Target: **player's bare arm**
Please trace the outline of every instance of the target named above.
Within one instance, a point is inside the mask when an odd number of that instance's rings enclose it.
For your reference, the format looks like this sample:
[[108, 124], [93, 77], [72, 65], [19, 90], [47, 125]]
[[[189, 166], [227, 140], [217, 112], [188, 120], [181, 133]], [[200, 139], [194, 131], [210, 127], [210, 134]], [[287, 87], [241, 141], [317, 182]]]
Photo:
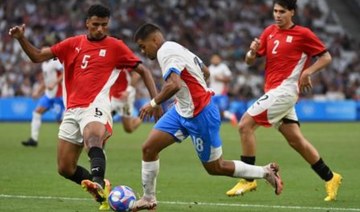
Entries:
[[[141, 76], [150, 94], [151, 98], [153, 98], [154, 99], [157, 94], [157, 91], [156, 86], [151, 73], [149, 69], [142, 64], [141, 63], [137, 65], [134, 70], [135, 71]], [[146, 115], [153, 116], [154, 116], [156, 122], [162, 115], [163, 113], [163, 111], [161, 107], [155, 107], [154, 110], [149, 111], [150, 113]], [[140, 114], [140, 118], [142, 118], [141, 113]]]
[[142, 78], [150, 94], [151, 98], [153, 98], [156, 96], [157, 92], [154, 80], [153, 79], [152, 75], [149, 69], [144, 66], [143, 64], [139, 63], [134, 69]]
[[52, 52], [49, 47], [44, 47], [46, 48], [39, 49], [33, 46], [24, 35], [25, 29], [25, 24], [20, 25], [22, 26], [18, 26], [12, 27], [9, 31], [9, 35], [14, 38], [17, 39], [25, 53], [28, 55], [32, 62], [38, 63], [54, 58], [54, 54]]
[[206, 65], [202, 65], [201, 69], [203, 73], [205, 81], [207, 81], [209, 79], [210, 75], [210, 73], [208, 67]]
[[250, 48], [245, 57], [245, 61], [248, 65], [252, 65], [254, 62], [256, 58], [256, 53], [260, 47], [260, 40], [258, 38], [254, 38], [254, 39], [251, 44], [250, 47]]
[[150, 103], [145, 105], [140, 110], [140, 117], [141, 119], [145, 119], [150, 116], [153, 110], [158, 107], [158, 105], [164, 102], [169, 99], [179, 91], [182, 85], [181, 86], [181, 81], [182, 81], [179, 75], [172, 72], [166, 80], [162, 89], [158, 95], [152, 99]]
[[311, 76], [313, 74], [319, 71], [325, 67], [330, 63], [332, 59], [330, 53], [328, 52], [323, 53], [325, 54], [320, 55], [316, 61], [310, 66], [306, 69], [305, 69], [301, 75], [299, 82], [299, 86], [300, 90], [302, 93], [306, 93], [310, 91], [312, 89]]

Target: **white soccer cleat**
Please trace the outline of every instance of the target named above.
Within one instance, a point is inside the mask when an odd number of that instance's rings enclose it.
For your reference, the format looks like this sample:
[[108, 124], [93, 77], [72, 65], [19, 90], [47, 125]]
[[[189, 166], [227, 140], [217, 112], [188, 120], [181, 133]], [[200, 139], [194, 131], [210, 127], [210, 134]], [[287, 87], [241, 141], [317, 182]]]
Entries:
[[275, 193], [276, 195], [280, 195], [282, 191], [283, 187], [283, 183], [280, 176], [278, 172], [279, 172], [279, 166], [275, 163], [271, 163], [265, 166], [264, 165], [264, 170], [265, 169], [267, 173], [265, 177], [264, 177], [275, 189]]
[[155, 211], [157, 204], [156, 198], [154, 197], [150, 198], [146, 197], [142, 197], [134, 203], [131, 207], [132, 212], [135, 212], [141, 210], [151, 210]]

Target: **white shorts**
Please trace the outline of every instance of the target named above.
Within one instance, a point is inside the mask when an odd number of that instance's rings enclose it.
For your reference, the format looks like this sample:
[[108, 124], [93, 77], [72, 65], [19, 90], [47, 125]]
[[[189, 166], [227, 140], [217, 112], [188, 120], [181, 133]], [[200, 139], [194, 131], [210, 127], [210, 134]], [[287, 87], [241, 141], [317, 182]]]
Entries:
[[64, 117], [59, 129], [58, 137], [69, 142], [80, 145], [83, 145], [83, 131], [86, 125], [91, 122], [99, 122], [105, 125], [107, 131], [108, 137], [112, 134], [112, 118], [109, 111], [97, 107], [91, 106], [87, 108], [75, 108], [67, 110], [64, 114]]
[[124, 117], [131, 117], [133, 113], [134, 109], [134, 107], [136, 92], [135, 88], [131, 87], [127, 89], [128, 93], [128, 94], [127, 98], [123, 99], [116, 98], [112, 97], [111, 102], [111, 109], [112, 111], [116, 111], [119, 116]]
[[298, 95], [290, 92], [280, 87], [270, 90], [257, 100], [253, 104], [247, 111], [248, 114], [253, 117], [257, 124], [268, 127], [273, 126], [277, 127], [277, 128], [281, 125], [284, 118], [290, 120], [297, 122], [298, 118], [296, 114], [295, 107], [294, 107], [298, 99]]

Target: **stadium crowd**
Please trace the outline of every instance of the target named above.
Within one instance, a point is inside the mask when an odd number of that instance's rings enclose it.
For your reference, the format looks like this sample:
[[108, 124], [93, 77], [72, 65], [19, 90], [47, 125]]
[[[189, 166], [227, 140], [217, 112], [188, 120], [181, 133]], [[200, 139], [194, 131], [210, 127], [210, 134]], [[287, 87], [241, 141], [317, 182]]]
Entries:
[[[195, 52], [208, 64], [211, 55], [215, 53], [221, 55], [232, 71], [233, 77], [232, 85], [229, 94], [232, 100], [248, 100], [262, 95], [264, 60], [259, 60], [254, 66], [248, 67], [244, 61], [244, 56], [253, 38], [259, 35], [263, 28], [272, 22], [272, 1], [260, 0], [246, 0], [242, 1], [224, 0], [203, 0], [199, 1], [189, 0], [110, 0], [101, 2], [109, 6], [112, 11], [112, 17], [110, 29], [111, 35], [122, 39], [136, 52], [140, 52], [132, 39], [135, 29], [144, 22], [155, 22], [167, 32], [167, 39], [177, 41]], [[41, 72], [40, 64], [33, 64], [22, 51], [18, 43], [11, 39], [8, 35], [9, 28], [15, 25], [25, 23], [27, 27], [26, 35], [34, 45], [40, 47], [45, 41], [51, 43], [64, 38], [84, 32], [84, 21], [83, 12], [96, 1], [75, 0], [63, 1], [37, 0], [3, 0], [0, 6], [0, 97], [25, 96], [30, 97]], [[299, 24], [310, 27], [325, 43], [333, 57], [333, 61], [326, 71], [322, 71], [313, 78], [314, 87], [312, 93], [302, 97], [323, 100], [334, 100], [349, 99], [360, 100], [360, 43], [346, 34], [338, 23], [336, 15], [328, 8], [324, 0], [315, 1], [303, 0], [298, 2], [299, 6], [296, 19]], [[144, 62], [153, 70], [157, 83], [161, 84], [161, 72], [155, 63], [144, 58]], [[147, 90], [143, 91], [144, 86], [138, 85], [138, 98], [147, 97]]]

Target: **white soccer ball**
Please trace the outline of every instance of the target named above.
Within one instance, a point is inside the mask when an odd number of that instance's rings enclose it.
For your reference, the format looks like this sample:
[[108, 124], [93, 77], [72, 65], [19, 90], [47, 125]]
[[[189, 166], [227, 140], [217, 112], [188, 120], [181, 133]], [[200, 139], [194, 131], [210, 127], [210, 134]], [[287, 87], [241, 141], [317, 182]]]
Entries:
[[129, 187], [124, 185], [120, 185], [113, 188], [110, 193], [108, 199], [109, 204], [112, 209], [113, 210], [119, 212], [131, 211], [131, 209], [136, 200], [136, 196], [133, 190]]

